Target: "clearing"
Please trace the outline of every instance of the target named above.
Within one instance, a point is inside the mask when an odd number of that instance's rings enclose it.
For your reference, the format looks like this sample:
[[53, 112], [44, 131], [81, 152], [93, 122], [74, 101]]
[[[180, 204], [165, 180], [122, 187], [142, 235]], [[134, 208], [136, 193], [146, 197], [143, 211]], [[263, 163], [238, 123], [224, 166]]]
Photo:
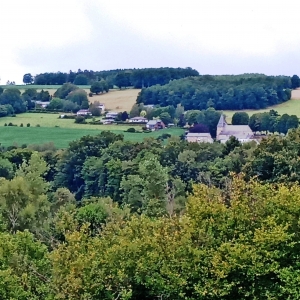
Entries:
[[[122, 111], [130, 111], [132, 107], [136, 102], [137, 97], [140, 91], [140, 89], [125, 89], [123, 90], [111, 90], [107, 93], [98, 95], [93, 95], [93, 97], [89, 97], [89, 101], [93, 103], [93, 102], [97, 101], [105, 104], [106, 109], [118, 112]], [[88, 90], [86, 90], [87, 92], [88, 94]]]
[[[268, 112], [272, 109], [276, 110], [280, 115], [285, 114], [294, 115], [298, 115], [296, 116], [300, 117], [300, 89], [298, 89], [292, 91], [292, 95], [291, 100], [286, 101], [286, 102], [263, 109], [255, 110], [241, 110], [237, 112], [247, 112], [250, 116], [254, 114], [255, 113], [259, 113]], [[227, 116], [226, 121], [231, 124], [231, 121], [233, 114], [238, 111], [236, 110], [224, 110], [223, 113]]]

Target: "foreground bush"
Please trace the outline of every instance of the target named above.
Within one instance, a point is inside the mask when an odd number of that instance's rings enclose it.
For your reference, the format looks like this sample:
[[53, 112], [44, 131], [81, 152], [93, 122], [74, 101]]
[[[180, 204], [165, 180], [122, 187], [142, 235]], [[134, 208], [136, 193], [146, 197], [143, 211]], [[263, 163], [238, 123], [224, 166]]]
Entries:
[[226, 192], [202, 185], [195, 186], [193, 196], [190, 196], [184, 216], [177, 217], [150, 218], [146, 216], [132, 216], [128, 222], [109, 223], [100, 235], [92, 238], [85, 229], [68, 234], [66, 242], [51, 254], [53, 265], [53, 281], [63, 298], [81, 299], [79, 295], [87, 295], [91, 299], [154, 299], [162, 296], [167, 299], [298, 299], [299, 291], [298, 283], [300, 270], [300, 262], [298, 257], [299, 243], [300, 187], [296, 185], [289, 187], [282, 185], [262, 185], [254, 181], [247, 183], [236, 177]]

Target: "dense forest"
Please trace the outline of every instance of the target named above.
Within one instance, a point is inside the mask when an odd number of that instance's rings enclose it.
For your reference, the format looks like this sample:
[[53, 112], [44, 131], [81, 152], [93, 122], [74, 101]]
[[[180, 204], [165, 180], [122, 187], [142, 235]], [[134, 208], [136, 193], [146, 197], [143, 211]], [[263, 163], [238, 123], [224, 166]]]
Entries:
[[181, 104], [187, 110], [197, 109], [201, 110], [212, 107], [218, 110], [230, 110], [253, 109], [258, 109], [281, 103], [290, 99], [291, 95], [292, 82], [290, 77], [286, 76], [269, 76], [258, 74], [245, 74], [241, 75], [230, 75], [214, 76], [206, 75], [175, 80], [163, 86], [157, 85], [147, 88], [143, 88], [137, 100], [137, 103], [151, 104], [164, 106]]
[[176, 137], [170, 137], [167, 141], [147, 139], [140, 143], [124, 141], [123, 136], [104, 131], [97, 136], [87, 136], [71, 143], [66, 150], [56, 150], [51, 144], [1, 148], [0, 189], [0, 298], [4, 300], [51, 299], [167, 299], [297, 299], [299, 294], [299, 225], [300, 191], [298, 183], [300, 179], [300, 129], [291, 129], [286, 137], [272, 135], [262, 140], [260, 144], [252, 143], [241, 144], [233, 137], [224, 144], [189, 143]]
[[98, 81], [102, 79], [106, 80], [109, 84], [111, 86], [115, 85], [119, 87], [128, 87], [130, 86], [136, 88], [149, 87], [158, 84], [163, 85], [169, 83], [170, 80], [178, 79], [191, 76], [198, 76], [199, 72], [191, 68], [170, 68], [167, 67], [163, 68], [155, 68], [133, 69], [120, 69], [104, 71], [80, 70], [80, 69], [76, 72], [71, 71], [68, 73], [61, 72], [53, 73], [49, 72], [47, 73], [37, 74], [34, 78], [29, 72], [23, 76], [23, 81], [25, 84], [48, 85], [61, 85], [68, 82], [78, 85], [84, 85], [91, 84], [95, 81]]

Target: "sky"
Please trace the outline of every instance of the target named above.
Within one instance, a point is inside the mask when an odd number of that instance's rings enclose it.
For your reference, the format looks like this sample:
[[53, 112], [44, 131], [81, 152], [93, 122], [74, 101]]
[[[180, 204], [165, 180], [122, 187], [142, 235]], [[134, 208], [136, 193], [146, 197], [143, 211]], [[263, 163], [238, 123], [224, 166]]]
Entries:
[[138, 0], [1, 0], [0, 37], [0, 84], [4, 84], [9, 80], [21, 85], [24, 73], [37, 74], [47, 72], [67, 72], [87, 69], [96, 71], [113, 69], [159, 67], [192, 67], [202, 74], [224, 74], [263, 73], [269, 75], [300, 75], [300, 36], [298, 22], [300, 15], [300, 0], [274, 0], [154, 0], [148, 1]]

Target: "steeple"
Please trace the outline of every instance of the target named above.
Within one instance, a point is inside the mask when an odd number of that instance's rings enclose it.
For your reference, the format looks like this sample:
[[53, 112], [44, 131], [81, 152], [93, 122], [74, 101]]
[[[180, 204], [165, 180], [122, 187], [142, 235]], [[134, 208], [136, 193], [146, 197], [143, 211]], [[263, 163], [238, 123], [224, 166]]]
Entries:
[[226, 126], [224, 125], [227, 125], [224, 115], [222, 114], [220, 117], [219, 121], [217, 125], [217, 127], [222, 127], [222, 128]]
[[223, 114], [221, 114], [219, 121], [217, 125], [217, 138], [219, 135], [223, 130], [227, 124], [225, 118]]

